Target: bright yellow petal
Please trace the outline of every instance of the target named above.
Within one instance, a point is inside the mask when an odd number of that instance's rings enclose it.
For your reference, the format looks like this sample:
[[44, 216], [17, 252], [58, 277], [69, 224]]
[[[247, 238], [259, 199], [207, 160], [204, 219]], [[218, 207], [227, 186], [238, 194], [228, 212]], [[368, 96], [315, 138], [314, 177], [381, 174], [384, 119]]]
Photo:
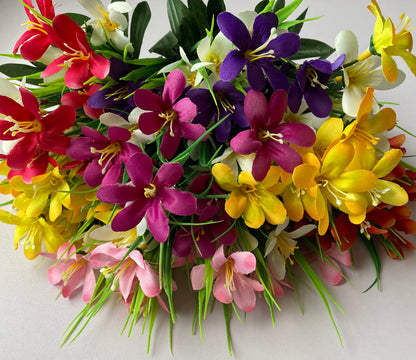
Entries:
[[391, 130], [396, 124], [396, 114], [394, 110], [390, 108], [384, 108], [373, 116], [368, 118], [365, 122], [360, 124], [360, 129], [361, 129], [371, 134], [378, 134], [383, 132], [387, 130]]
[[232, 191], [234, 192], [231, 192], [230, 197], [226, 200], [225, 205], [225, 209], [228, 215], [235, 219], [239, 218], [247, 206], [248, 201], [246, 196], [240, 192], [236, 191]]
[[388, 82], [394, 82], [397, 80], [398, 72], [397, 64], [396, 63], [392, 56], [387, 53], [386, 51], [382, 50], [381, 54], [382, 64], [382, 70], [384, 75]]
[[360, 169], [342, 173], [336, 178], [330, 179], [330, 185], [338, 189], [343, 192], [352, 193], [358, 193], [368, 191], [372, 189], [376, 185], [377, 181], [377, 176], [373, 172], [366, 170]]
[[264, 223], [265, 219], [265, 215], [262, 208], [258, 205], [252, 202], [249, 202], [243, 213], [244, 220], [247, 226], [253, 228], [257, 228], [261, 227]]
[[328, 152], [323, 160], [321, 175], [326, 178], [329, 179], [333, 178], [339, 175], [348, 165], [351, 161], [354, 155], [354, 150], [351, 144], [347, 142], [343, 142], [337, 144]]
[[302, 202], [300, 198], [296, 192], [293, 192], [290, 188], [283, 193], [283, 199], [284, 205], [287, 211], [287, 214], [290, 220], [295, 221], [300, 221], [303, 217], [304, 211]]
[[402, 151], [398, 149], [392, 149], [388, 151], [383, 155], [383, 156], [377, 163], [372, 170], [373, 173], [379, 178], [381, 178], [389, 174], [397, 165], [400, 161], [403, 155]]
[[266, 191], [259, 191], [259, 203], [264, 212], [265, 218], [269, 223], [275, 225], [282, 224], [285, 220], [287, 216], [287, 211], [283, 204], [277, 197], [270, 193]]
[[280, 167], [276, 166], [271, 166], [264, 180], [261, 181], [261, 185], [268, 189], [275, 187], [279, 181], [280, 178], [282, 173], [282, 169]]
[[292, 177], [293, 177], [293, 184], [299, 189], [303, 189], [315, 187], [317, 184], [315, 179], [318, 174], [319, 168], [317, 169], [315, 166], [307, 164], [303, 164], [298, 166], [294, 169]]
[[368, 89], [367, 87], [366, 93], [363, 99], [360, 104], [357, 115], [357, 123], [360, 123], [368, 117], [372, 110], [373, 104], [373, 98], [374, 88], [369, 87]]
[[322, 156], [326, 148], [337, 139], [341, 137], [342, 132], [344, 128], [343, 120], [339, 118], [330, 118], [324, 122], [318, 130], [316, 134], [316, 140], [314, 146], [314, 150], [317, 151], [320, 156]]
[[256, 181], [251, 173], [246, 171], [243, 171], [239, 174], [238, 179], [238, 184], [241, 185], [246, 184], [244, 185], [256, 186], [258, 182]]
[[378, 180], [377, 184], [375, 187], [375, 189], [380, 196], [380, 201], [394, 206], [402, 206], [406, 204], [409, 200], [407, 192], [403, 188], [396, 184], [392, 182], [384, 180]]
[[220, 163], [218, 163], [214, 165], [212, 169], [212, 173], [216, 181], [221, 188], [226, 191], [231, 191], [237, 187], [238, 187], [238, 185], [234, 176], [234, 175], [231, 170], [227, 165]]
[[365, 216], [369, 204], [367, 200], [366, 193], [363, 193], [359, 194], [349, 194], [349, 195], [344, 201], [340, 209], [344, 212], [354, 216], [361, 217], [363, 213]]

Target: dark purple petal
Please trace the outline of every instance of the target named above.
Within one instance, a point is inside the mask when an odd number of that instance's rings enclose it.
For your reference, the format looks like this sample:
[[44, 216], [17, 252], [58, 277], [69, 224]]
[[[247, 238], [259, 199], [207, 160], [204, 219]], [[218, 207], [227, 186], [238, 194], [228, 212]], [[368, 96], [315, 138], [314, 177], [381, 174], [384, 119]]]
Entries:
[[[192, 249], [194, 245], [194, 243], [191, 232], [180, 229], [175, 235], [173, 242], [172, 249], [174, 255], [178, 257], [186, 257], [190, 254]], [[197, 226], [193, 227], [194, 231], [196, 231], [195, 227]]]
[[292, 173], [295, 167], [302, 164], [303, 160], [299, 153], [287, 144], [282, 144], [275, 142], [269, 141], [267, 144], [268, 151], [270, 152], [272, 158], [276, 164], [280, 166], [283, 170], [289, 173]]
[[250, 45], [251, 38], [248, 30], [244, 23], [238, 18], [232, 14], [228, 12], [222, 12], [217, 17], [217, 23], [220, 30], [225, 36], [241, 50], [243, 51], [247, 50]]
[[345, 60], [346, 55], [345, 54], [341, 54], [331, 65], [332, 72], [336, 71], [343, 63]]
[[216, 248], [215, 242], [211, 241], [214, 239], [207, 233], [203, 234], [203, 236], [202, 234], [196, 244], [196, 247], [198, 255], [205, 259], [211, 258], [214, 255]]
[[235, 104], [235, 108], [234, 112], [230, 115], [231, 120], [240, 126], [242, 128], [250, 127], [249, 126], [249, 124], [247, 120], [246, 116], [244, 112], [244, 108], [243, 104]]
[[165, 105], [169, 104], [171, 107], [175, 102], [183, 92], [185, 88], [186, 84], [186, 78], [183, 72], [178, 69], [175, 69], [167, 76], [162, 96], [162, 99]]
[[326, 91], [319, 86], [314, 87], [316, 88], [306, 88], [304, 95], [305, 100], [313, 114], [318, 117], [323, 118], [328, 116], [332, 109], [332, 102], [329, 96]]
[[302, 101], [303, 95], [302, 91], [297, 81], [294, 81], [290, 87], [288, 93], [288, 106], [290, 110], [294, 113], [298, 112]]
[[232, 227], [232, 223], [231, 223], [227, 221], [224, 221], [219, 223], [212, 225], [209, 226], [210, 231], [212, 232], [213, 238], [217, 238], [217, 241], [224, 245], [230, 245], [234, 243], [236, 241], [237, 237], [237, 233], [236, 228]]
[[271, 34], [271, 28], [277, 28], [278, 24], [278, 19], [276, 15], [272, 12], [268, 12], [259, 15], [255, 18], [254, 25], [253, 23], [252, 40], [253, 40], [252, 45], [257, 46], [264, 44], [269, 38]]
[[257, 138], [257, 132], [253, 130], [246, 130], [239, 133], [231, 140], [230, 145], [233, 151], [240, 154], [246, 155], [257, 152], [262, 145], [262, 144]]
[[298, 146], [305, 147], [310, 147], [314, 144], [316, 137], [315, 131], [307, 125], [299, 123], [285, 123], [281, 124], [277, 130], [283, 137], [283, 140]]
[[186, 216], [194, 214], [196, 210], [197, 206], [196, 198], [192, 194], [174, 189], [162, 189], [160, 193], [161, 202], [164, 208], [170, 212], [177, 215]]
[[90, 138], [86, 137], [77, 137], [71, 139], [67, 147], [67, 155], [76, 160], [82, 161], [98, 155], [91, 153], [91, 147], [92, 147], [94, 143]]
[[118, 213], [116, 214], [111, 223], [111, 227], [113, 231], [126, 231], [131, 229], [138, 225], [143, 218], [151, 202], [145, 200], [148, 200], [143, 197], [144, 201], [135, 201], [131, 204], [123, 209]]
[[271, 41], [267, 47], [267, 49], [273, 49], [275, 58], [284, 58], [289, 57], [295, 54], [299, 49], [301, 44], [299, 35], [288, 32], [290, 33], [285, 33], [277, 36], [274, 40]]
[[151, 91], [147, 89], [137, 89], [134, 95], [134, 99], [136, 106], [144, 110], [160, 112], [164, 110], [165, 110], [165, 108], [162, 99]]
[[146, 218], [149, 230], [158, 242], [165, 242], [169, 234], [168, 218], [159, 202], [155, 201], [148, 209], [146, 213]]
[[324, 74], [332, 74], [332, 67], [331, 63], [327, 60], [315, 59], [317, 60], [313, 60], [309, 61], [309, 65], [313, 67], [315, 70]]
[[[131, 201], [137, 201], [138, 197], [144, 192], [131, 185], [118, 185], [109, 185], [103, 186], [97, 190], [97, 196], [100, 201], [111, 204], [124, 204]], [[142, 201], [145, 201], [144, 194], [142, 196]]]
[[286, 91], [287, 91], [290, 85], [289, 81], [285, 75], [271, 63], [267, 64], [267, 65], [263, 66], [263, 69], [266, 74], [270, 84], [274, 90], [282, 89]]
[[126, 63], [120, 59], [113, 56], [110, 60], [110, 69], [109, 76], [114, 80], [119, 81], [121, 77], [122, 77], [128, 74], [131, 70], [127, 63]]
[[166, 131], [167, 132], [163, 135], [162, 142], [160, 147], [160, 151], [163, 157], [167, 159], [171, 159], [175, 154], [179, 146], [181, 140], [181, 136], [179, 127], [178, 126], [174, 124], [172, 128], [174, 136], [171, 136], [169, 127]]
[[269, 171], [271, 164], [271, 155], [268, 148], [265, 146], [263, 146], [258, 150], [253, 162], [252, 173], [253, 176], [256, 181], [262, 181], [266, 176], [268, 171]]
[[249, 62], [247, 64], [247, 79], [250, 85], [253, 89], [253, 90], [262, 91], [266, 84], [265, 76], [262, 69], [258, 64]]
[[243, 68], [249, 61], [245, 58], [244, 59], [244, 54], [238, 50], [231, 50], [221, 64], [219, 77], [224, 81], [230, 81], [236, 78], [240, 73]]
[[265, 128], [268, 121], [269, 114], [268, 109], [268, 103], [266, 98], [264, 94], [258, 91], [253, 90], [249, 90], [245, 98], [244, 103], [244, 111], [246, 115], [248, 121], [252, 129]]
[[308, 66], [309, 66], [307, 61], [305, 61], [303, 65], [298, 69], [295, 76], [296, 76], [296, 81], [292, 84], [297, 84], [301, 92], [303, 93], [305, 89], [307, 82], [307, 76]]
[[154, 178], [153, 184], [158, 188], [172, 187], [179, 181], [183, 174], [183, 169], [180, 163], [164, 163], [160, 168], [156, 174]]
[[142, 189], [150, 184], [152, 180], [153, 176], [153, 163], [149, 156], [145, 154], [141, 153], [134, 153], [127, 162], [126, 168], [131, 180], [136, 187]]
[[[226, 119], [215, 129], [215, 133], [216, 139], [218, 142], [222, 143], [226, 142], [229, 138], [231, 130], [231, 123], [230, 116]], [[223, 115], [219, 116], [222, 117], [222, 116]]]
[[[232, 92], [236, 92], [235, 86], [232, 82], [218, 81], [213, 85], [213, 89], [214, 93], [216, 92], [220, 92], [224, 93], [228, 95]], [[243, 100], [244, 96], [241, 92], [237, 91], [239, 93], [242, 95], [243, 95], [242, 98]]]
[[112, 142], [121, 141], [119, 142], [124, 142], [128, 141], [131, 137], [131, 133], [128, 129], [122, 128], [115, 126], [110, 126], [108, 130], [108, 136], [110, 141]]
[[269, 111], [270, 117], [269, 121], [268, 128], [272, 133], [274, 129], [279, 125], [283, 118], [286, 111], [287, 105], [287, 95], [285, 91], [281, 90], [276, 90], [272, 95], [269, 102]]
[[[198, 106], [198, 111], [205, 111], [212, 106], [213, 100], [212, 96], [209, 90], [207, 89], [197, 88], [193, 88], [185, 95], [190, 98], [193, 103]], [[216, 83], [215, 85], [214, 83], [214, 89], [215, 87]]]

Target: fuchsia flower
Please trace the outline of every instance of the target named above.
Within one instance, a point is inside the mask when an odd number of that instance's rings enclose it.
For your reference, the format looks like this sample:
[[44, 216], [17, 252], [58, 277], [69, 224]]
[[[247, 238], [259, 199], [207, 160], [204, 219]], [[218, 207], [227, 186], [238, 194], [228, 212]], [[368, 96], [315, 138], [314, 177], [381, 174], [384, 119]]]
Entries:
[[145, 215], [149, 230], [157, 241], [161, 242], [165, 242], [169, 234], [168, 216], [166, 215], [165, 210], [177, 215], [184, 216], [188, 216], [194, 213], [196, 209], [196, 199], [192, 194], [174, 189], [173, 186], [179, 181], [183, 174], [183, 167], [178, 163], [166, 163], [162, 165], [153, 178], [153, 163], [150, 157], [142, 153], [136, 153], [127, 161], [126, 169], [132, 183], [121, 185], [109, 185], [103, 186], [97, 191], [97, 195], [100, 200], [107, 203], [118, 204], [128, 204], [113, 219], [111, 224], [113, 231], [125, 231], [135, 227]]
[[89, 260], [94, 267], [102, 270], [99, 270], [107, 276], [114, 272], [113, 288], [118, 284], [120, 293], [122, 294], [123, 299], [127, 302], [132, 289], [135, 285], [136, 278], [144, 294], [148, 297], [154, 297], [159, 295], [161, 291], [158, 275], [154, 271], [144, 259], [142, 254], [138, 250], [134, 250], [129, 253], [125, 259], [124, 258], [129, 248], [118, 248], [112, 243], [107, 243], [97, 247], [90, 253]]
[[78, 26], [76, 22], [63, 13], [55, 17], [53, 21], [53, 30], [50, 34], [55, 45], [63, 51], [63, 55], [54, 60], [41, 74], [42, 78], [52, 75], [65, 68], [67, 68], [65, 75], [65, 84], [70, 88], [75, 89], [79, 89], [83, 87], [85, 82], [94, 76], [100, 79], [104, 79], [108, 75], [110, 67], [110, 61], [104, 57], [95, 53], [88, 43], [86, 35], [82, 28]]
[[85, 137], [80, 137], [72, 138], [67, 148], [67, 154], [74, 159], [81, 161], [90, 160], [85, 170], [83, 175], [85, 183], [93, 188], [102, 185], [116, 184], [122, 173], [122, 164], [127, 162], [131, 155], [142, 150], [136, 145], [128, 142], [131, 137], [130, 131], [126, 129], [114, 126], [109, 127], [108, 132], [108, 139], [99, 132], [87, 126], [83, 126], [82, 131]]
[[68, 242], [59, 247], [57, 254], [42, 253], [43, 256], [59, 261], [56, 264], [49, 268], [47, 275], [50, 282], [55, 285], [62, 284], [62, 297], [67, 298], [77, 289], [83, 284], [82, 298], [84, 302], [89, 303], [91, 300], [95, 289], [96, 281], [93, 269], [89, 260], [89, 255], [85, 256], [76, 253], [76, 247]]
[[[27, 25], [27, 30], [17, 41], [13, 49], [13, 53], [15, 54], [19, 51], [24, 59], [30, 61], [35, 61], [42, 57], [42, 56], [51, 44], [50, 34], [52, 30], [51, 26], [41, 18], [34, 14], [27, 8], [24, 8], [29, 20], [25, 25]], [[53, 5], [52, 0], [36, 0], [40, 13], [44, 18], [52, 20], [55, 16], [54, 6]], [[33, 9], [32, 1], [30, 0], [24, 0], [22, 1]]]
[[[0, 114], [2, 114], [0, 121], [0, 139], [5, 141], [18, 140], [8, 155], [3, 155], [7, 160], [7, 165], [13, 170], [22, 170], [31, 165], [36, 160], [38, 156], [45, 156], [45, 150], [62, 155], [66, 154], [66, 148], [70, 139], [62, 134], [74, 124], [75, 120], [75, 111], [73, 107], [64, 105], [45, 115], [43, 110], [40, 110], [37, 98], [29, 91], [21, 87], [20, 89], [23, 106], [10, 98], [0, 95]], [[44, 167], [43, 171], [46, 170], [47, 162], [41, 160], [38, 165]], [[36, 170], [31, 173], [39, 172]]]
[[[224, 255], [224, 249], [221, 245], [212, 257], [211, 265], [214, 271], [214, 277], [216, 280], [213, 288], [213, 292], [216, 299], [223, 303], [228, 304], [234, 301], [242, 311], [249, 312], [255, 309], [256, 299], [255, 291], [263, 291], [264, 289], [260, 282], [245, 276], [256, 270], [256, 260], [254, 255], [250, 252], [234, 252], [226, 258]], [[199, 290], [205, 287], [205, 265], [197, 265], [192, 268], [191, 273], [191, 279], [193, 290]]]
[[179, 146], [181, 138], [192, 140], [196, 140], [205, 133], [205, 128], [200, 124], [192, 124], [191, 121], [197, 114], [197, 106], [188, 98], [184, 98], [178, 101], [177, 100], [184, 91], [186, 84], [186, 76], [179, 70], [174, 70], [167, 76], [162, 96], [161, 97], [146, 89], [140, 89], [136, 90], [134, 97], [135, 102], [138, 107], [147, 111], [140, 115], [138, 123], [139, 128], [144, 134], [149, 135], [156, 133], [165, 127], [167, 128], [162, 140], [160, 148], [161, 153], [167, 160], [173, 157]]
[[271, 165], [271, 159], [286, 172], [292, 173], [295, 167], [302, 164], [302, 158], [298, 152], [287, 144], [286, 142], [303, 147], [309, 147], [313, 145], [316, 137], [314, 131], [309, 126], [299, 123], [281, 123], [285, 113], [287, 104], [287, 93], [283, 90], [278, 90], [271, 96], [269, 104], [263, 93], [251, 89], [247, 94], [244, 103], [244, 110], [251, 129], [243, 131], [236, 135], [231, 141], [230, 145], [234, 152], [244, 155], [248, 155], [252, 153], [256, 153], [253, 164], [252, 174], [256, 181], [262, 181], [265, 177]]

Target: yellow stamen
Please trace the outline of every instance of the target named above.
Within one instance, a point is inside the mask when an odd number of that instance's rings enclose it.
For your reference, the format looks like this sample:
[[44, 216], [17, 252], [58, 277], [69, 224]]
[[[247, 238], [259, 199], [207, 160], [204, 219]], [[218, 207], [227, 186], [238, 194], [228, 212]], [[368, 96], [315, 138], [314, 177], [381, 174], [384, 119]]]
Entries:
[[36, 119], [31, 120], [33, 121], [19, 121], [14, 119], [9, 116], [8, 116], [3, 119], [5, 120], [14, 123], [15, 125], [6, 130], [3, 134], [5, 134], [11, 131], [11, 136], [15, 136], [20, 133], [41, 132], [42, 130], [42, 126], [38, 120]]
[[157, 189], [155, 185], [154, 184], [150, 184], [149, 187], [144, 188], [144, 196], [147, 198], [154, 198], [157, 194]]
[[269, 130], [263, 130], [261, 129], [258, 133], [258, 140], [262, 141], [260, 142], [265, 142], [269, 140], [267, 139], [270, 139], [279, 143], [279, 144], [283, 144], [283, 135], [279, 133], [270, 133]]
[[108, 160], [103, 170], [101, 171], [105, 172], [107, 166], [114, 157], [120, 154], [121, 150], [121, 146], [120, 142], [116, 141], [116, 142], [111, 143], [106, 147], [103, 149], [99, 150], [93, 147], [90, 148], [91, 153], [101, 153], [100, 159], [98, 161], [99, 165], [102, 166], [104, 161], [108, 158]]
[[163, 127], [168, 124], [169, 124], [170, 134], [170, 136], [174, 137], [173, 128], [173, 122], [175, 122], [176, 121], [178, 117], [176, 111], [172, 109], [170, 109], [162, 113], [161, 112], [158, 116], [165, 119], [166, 120], [162, 126]]
[[295, 249], [298, 249], [298, 246], [292, 246], [280, 235], [279, 234], [276, 238], [276, 245], [281, 255], [283, 264], [286, 264], [286, 260], [289, 259], [291, 265], [295, 264], [293, 260], [290, 256], [294, 254]]
[[83, 259], [82, 259], [75, 261], [62, 275], [62, 280], [64, 281], [64, 285], [66, 285], [71, 276], [83, 266], [87, 263], [87, 260]]
[[128, 94], [128, 90], [127, 86], [124, 86], [109, 94], [106, 94], [105, 97], [107, 100], [113, 97], [115, 101], [119, 101], [125, 98]]
[[99, 22], [109, 31], [114, 32], [119, 26], [120, 25], [116, 22], [113, 22], [111, 21], [108, 13], [100, 6], [97, 6], [98, 10], [102, 13], [106, 20], [106, 22]]
[[307, 67], [306, 76], [307, 78], [310, 82], [312, 87], [314, 87], [317, 85], [319, 85], [323, 90], [327, 89], [327, 86], [320, 83], [319, 78], [318, 80], [318, 75], [315, 69], [310, 66]]
[[235, 286], [233, 280], [233, 274], [234, 274], [233, 270], [234, 264], [234, 260], [229, 258], [226, 262], [225, 265], [225, 275], [226, 279], [225, 286], [226, 287], [231, 291], [235, 290]]

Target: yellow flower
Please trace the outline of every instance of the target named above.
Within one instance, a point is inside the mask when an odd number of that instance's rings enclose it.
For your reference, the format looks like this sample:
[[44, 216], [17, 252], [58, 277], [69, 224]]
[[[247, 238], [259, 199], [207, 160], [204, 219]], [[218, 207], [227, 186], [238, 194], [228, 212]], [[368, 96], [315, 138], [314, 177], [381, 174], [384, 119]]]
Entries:
[[48, 212], [50, 221], [55, 221], [62, 213], [62, 205], [69, 209], [70, 203], [70, 196], [69, 192], [70, 188], [66, 180], [66, 175], [61, 175], [57, 166], [53, 170], [44, 174], [33, 177], [30, 184], [27, 184], [23, 181], [22, 176], [16, 176], [11, 179], [10, 182], [12, 188], [23, 193], [15, 199], [14, 204], [18, 210], [26, 213], [30, 217], [35, 217], [41, 215], [48, 205], [49, 210]]
[[212, 173], [216, 181], [221, 188], [226, 191], [231, 192], [225, 203], [225, 210], [229, 216], [236, 219], [242, 216], [247, 226], [254, 228], [258, 228], [262, 226], [266, 220], [271, 224], [276, 225], [281, 224], [285, 221], [287, 212], [281, 201], [271, 192], [273, 187], [277, 185], [280, 177], [281, 169], [275, 166], [271, 167], [265, 179], [261, 182], [256, 182], [250, 172], [242, 171], [238, 177], [237, 182], [230, 168], [224, 164], [218, 163], [213, 166]]
[[18, 243], [23, 240], [24, 242], [24, 255], [30, 260], [32, 260], [38, 256], [38, 254], [42, 249], [42, 242], [43, 242], [48, 253], [56, 253], [59, 247], [66, 241], [59, 231], [42, 217], [21, 217], [13, 215], [5, 211], [0, 209], [0, 221], [9, 224], [16, 225], [14, 240], [15, 249], [18, 249]]
[[[381, 56], [382, 64], [382, 70], [384, 75], [389, 82], [393, 82], [396, 81], [398, 74], [397, 66], [392, 56], [399, 56], [404, 60], [412, 72], [412, 73], [416, 75], [416, 57], [411, 52], [413, 44], [412, 36], [409, 30], [411, 19], [403, 14], [401, 15], [399, 24], [396, 28], [390, 18], [385, 19], [382, 14], [379, 6], [376, 0], [372, 0], [372, 4], [368, 5], [369, 10], [373, 13], [376, 18], [371, 48], [363, 54], [359, 56], [358, 60], [363, 60], [372, 54], [370, 53], [372, 52]], [[402, 29], [398, 31], [401, 25]]]

